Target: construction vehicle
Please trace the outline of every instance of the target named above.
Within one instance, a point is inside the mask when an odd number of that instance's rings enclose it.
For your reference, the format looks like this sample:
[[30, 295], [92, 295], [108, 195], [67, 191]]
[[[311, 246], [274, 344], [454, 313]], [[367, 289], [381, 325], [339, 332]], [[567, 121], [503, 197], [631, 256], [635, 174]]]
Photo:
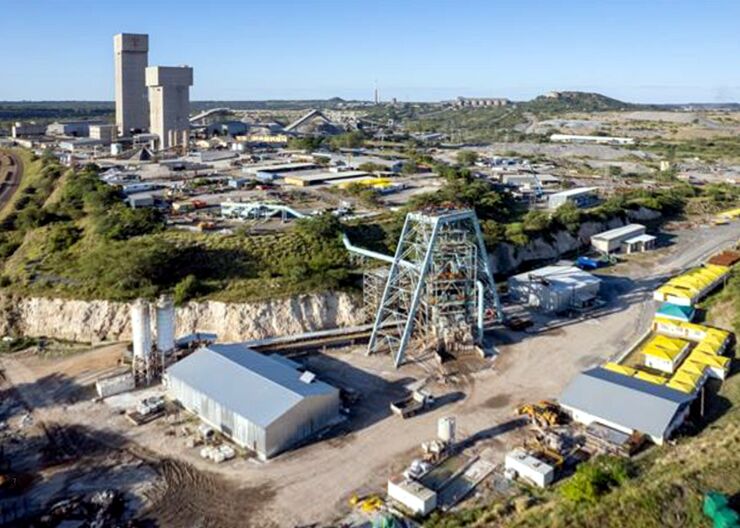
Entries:
[[359, 508], [364, 513], [373, 513], [379, 510], [383, 507], [383, 500], [376, 495], [371, 495], [361, 498], [356, 494], [354, 494], [350, 497], [349, 502], [350, 506], [354, 508]]
[[433, 396], [425, 390], [416, 390], [403, 399], [392, 402], [390, 406], [392, 412], [399, 415], [404, 419], [413, 416], [425, 408], [433, 404], [434, 400]]
[[562, 424], [564, 420], [563, 414], [559, 407], [556, 403], [546, 400], [536, 403], [532, 403], [523, 405], [517, 408], [517, 415], [527, 415], [531, 422], [535, 425], [543, 429], [557, 425]]

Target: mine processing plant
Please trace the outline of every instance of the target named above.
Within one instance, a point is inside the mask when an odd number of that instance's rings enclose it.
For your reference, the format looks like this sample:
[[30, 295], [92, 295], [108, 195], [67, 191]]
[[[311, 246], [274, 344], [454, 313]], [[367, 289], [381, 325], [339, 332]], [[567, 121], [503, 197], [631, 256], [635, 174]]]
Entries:
[[368, 347], [368, 353], [390, 352], [397, 367], [403, 363], [413, 339], [417, 353], [430, 349], [451, 354], [482, 342], [485, 324], [501, 320], [501, 308], [479, 224], [474, 210], [444, 210], [431, 212], [414, 212], [407, 215], [379, 303]]

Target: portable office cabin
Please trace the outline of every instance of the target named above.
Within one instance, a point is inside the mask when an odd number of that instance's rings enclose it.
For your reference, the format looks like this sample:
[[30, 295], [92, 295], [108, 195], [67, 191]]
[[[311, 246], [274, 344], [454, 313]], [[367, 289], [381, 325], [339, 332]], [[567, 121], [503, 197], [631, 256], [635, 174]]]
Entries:
[[646, 226], [639, 224], [628, 224], [628, 225], [596, 234], [591, 237], [591, 244], [596, 250], [607, 254], [619, 251], [622, 247], [623, 242], [646, 233]]
[[287, 364], [256, 352], [241, 344], [215, 344], [204, 347], [167, 369], [165, 378], [168, 394], [201, 419], [230, 438], [239, 445], [256, 452], [260, 459], [267, 459], [305, 440], [338, 420], [340, 407], [339, 392], [336, 388], [317, 380], [309, 373], [303, 373]]

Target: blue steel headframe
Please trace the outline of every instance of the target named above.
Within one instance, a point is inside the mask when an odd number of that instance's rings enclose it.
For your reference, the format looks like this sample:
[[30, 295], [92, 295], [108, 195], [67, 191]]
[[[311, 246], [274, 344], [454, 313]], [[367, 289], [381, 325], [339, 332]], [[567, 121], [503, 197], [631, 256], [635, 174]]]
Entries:
[[[470, 296], [477, 298], [479, 312], [477, 318], [472, 322], [477, 340], [482, 340], [481, 312], [492, 312], [496, 321], [501, 321], [501, 309], [488, 256], [475, 212], [471, 210], [456, 210], [430, 214], [415, 212], [407, 215], [391, 265], [366, 353], [370, 354], [390, 349], [396, 367], [400, 366], [403, 362], [417, 322], [419, 306], [425, 294], [430, 266], [439, 247], [439, 240], [453, 230], [467, 232], [469, 240], [476, 248], [476, 273], [478, 285], [473, 285]], [[481, 288], [483, 292], [483, 299], [479, 299]]]

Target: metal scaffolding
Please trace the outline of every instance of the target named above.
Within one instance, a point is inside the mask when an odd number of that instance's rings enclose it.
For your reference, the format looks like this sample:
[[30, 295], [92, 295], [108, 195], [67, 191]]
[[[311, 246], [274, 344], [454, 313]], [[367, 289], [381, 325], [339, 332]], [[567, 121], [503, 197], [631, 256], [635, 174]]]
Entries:
[[363, 319], [368, 322], [372, 322], [380, 304], [385, 285], [387, 281], [389, 267], [380, 267], [366, 270], [363, 275]]
[[411, 340], [418, 338], [424, 347], [434, 342], [437, 348], [462, 347], [482, 342], [485, 324], [500, 321], [501, 310], [487, 254], [476, 215], [473, 210], [445, 210], [432, 213], [411, 213], [407, 215], [378, 308], [368, 348], [368, 354], [388, 351], [392, 354], [396, 367], [403, 363]]

